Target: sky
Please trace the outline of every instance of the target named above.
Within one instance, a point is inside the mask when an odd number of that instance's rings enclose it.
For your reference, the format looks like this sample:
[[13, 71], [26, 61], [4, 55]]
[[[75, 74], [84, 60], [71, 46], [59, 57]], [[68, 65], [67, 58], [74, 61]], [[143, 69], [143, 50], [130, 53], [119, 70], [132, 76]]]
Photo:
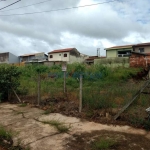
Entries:
[[[81, 53], [89, 55], [97, 55], [97, 48], [100, 48], [100, 56], [105, 56], [105, 50], [103, 49], [113, 46], [142, 43], [146, 42], [150, 42], [150, 0], [29, 0], [20, 0], [22, 1], [14, 0], [0, 0], [0, 52], [10, 52], [18, 56], [25, 54], [43, 52], [47, 53], [55, 49], [72, 48], [74, 47]], [[72, 8], [74, 7], [78, 7], [80, 8], [70, 9], [58, 11], [65, 8]], [[3, 8], [17, 1], [18, 2], [6, 8]], [[98, 4], [91, 6], [86, 5]], [[36, 12], [44, 12], [42, 13], [34, 13]], [[87, 7], [81, 7], [79, 6], [88, 6]], [[36, 3], [40, 4], [32, 5]], [[52, 10], [57, 10], [57, 11], [50, 11]], [[23, 15], [16, 15], [21, 14]]]

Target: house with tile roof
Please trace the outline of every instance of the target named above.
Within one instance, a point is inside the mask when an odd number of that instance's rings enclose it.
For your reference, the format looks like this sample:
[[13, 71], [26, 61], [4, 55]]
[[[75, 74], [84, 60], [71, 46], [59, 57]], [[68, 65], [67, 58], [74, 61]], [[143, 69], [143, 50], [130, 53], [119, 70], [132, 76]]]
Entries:
[[133, 52], [136, 52], [148, 54], [150, 53], [150, 42], [148, 43], [141, 43], [134, 45], [133, 46]]
[[48, 61], [53, 62], [55, 63], [53, 64], [57, 64], [58, 62], [58, 64], [62, 62], [68, 62], [66, 63], [71, 64], [76, 62], [80, 63], [84, 62], [87, 57], [88, 59], [88, 56], [80, 53], [76, 48], [65, 48], [67, 49], [62, 49], [54, 50], [48, 53]]
[[107, 58], [122, 57], [129, 57], [131, 53], [132, 50], [133, 52], [133, 45], [123, 45], [121, 46], [117, 46], [106, 48], [105, 47], [106, 52], [106, 56]]
[[150, 43], [141, 43], [137, 44], [127, 45], [117, 46], [106, 48], [105, 47], [106, 52], [106, 56], [107, 58], [122, 57], [127, 57], [131, 56], [131, 52], [146, 53], [150, 53]]

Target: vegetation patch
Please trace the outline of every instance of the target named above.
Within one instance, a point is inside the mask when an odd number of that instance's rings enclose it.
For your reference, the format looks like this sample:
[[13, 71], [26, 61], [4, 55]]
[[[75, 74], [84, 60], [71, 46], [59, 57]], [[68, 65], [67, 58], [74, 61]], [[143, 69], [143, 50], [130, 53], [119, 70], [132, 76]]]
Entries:
[[28, 105], [25, 103], [23, 103], [18, 106], [20, 107], [26, 107]]
[[12, 132], [11, 131], [7, 131], [3, 126], [0, 126], [0, 137], [2, 140], [0, 140], [1, 142], [3, 139], [7, 140], [10, 140], [12, 137]]
[[12, 131], [8, 130], [7, 130], [2, 126], [0, 124], [0, 149], [9, 150], [30, 150], [30, 148], [29, 147], [25, 148], [21, 147], [19, 144], [19, 142], [17, 146], [13, 146], [13, 142], [12, 138], [13, 134]]
[[60, 133], [64, 133], [68, 132], [70, 127], [68, 127], [64, 125], [62, 125], [64, 124], [56, 120], [52, 120], [48, 121], [39, 121], [45, 124], [48, 124], [55, 127]]
[[66, 150], [104, 150], [128, 150], [128, 149], [132, 150], [136, 150], [143, 149], [148, 150], [149, 148], [149, 139], [141, 135], [135, 134], [137, 135], [118, 132], [108, 131], [102, 130], [104, 131], [94, 131], [90, 133], [86, 133], [74, 134], [73, 137], [68, 139], [67, 149]]
[[104, 150], [108, 149], [115, 148], [115, 147], [117, 144], [117, 142], [112, 139], [109, 139], [101, 138], [92, 143], [92, 150]]
[[43, 114], [46, 115], [50, 114], [52, 112], [50, 111], [52, 110], [49, 109], [45, 110]]

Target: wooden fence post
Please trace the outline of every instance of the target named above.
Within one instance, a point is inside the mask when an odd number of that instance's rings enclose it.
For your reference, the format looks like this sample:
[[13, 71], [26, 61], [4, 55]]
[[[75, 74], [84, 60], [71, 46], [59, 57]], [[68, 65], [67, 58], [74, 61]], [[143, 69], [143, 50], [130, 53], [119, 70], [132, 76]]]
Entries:
[[41, 81], [40, 72], [38, 75], [38, 107], [40, 105], [41, 97]]
[[66, 93], [66, 71], [64, 71], [64, 93]]
[[82, 108], [82, 74], [80, 74], [80, 86], [79, 99], [79, 111], [81, 114]]

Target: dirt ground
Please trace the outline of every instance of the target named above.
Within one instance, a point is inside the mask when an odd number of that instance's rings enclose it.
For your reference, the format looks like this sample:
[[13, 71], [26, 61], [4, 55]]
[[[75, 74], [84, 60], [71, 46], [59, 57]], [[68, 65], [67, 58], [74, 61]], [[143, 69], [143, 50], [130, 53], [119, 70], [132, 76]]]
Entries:
[[[150, 120], [148, 124], [147, 119], [148, 115], [144, 107], [134, 105], [130, 107], [123, 113], [121, 115], [117, 120], [114, 120], [114, 117], [116, 114], [121, 108], [102, 109], [96, 110], [91, 110], [88, 108], [83, 108], [81, 113], [79, 113], [79, 104], [75, 101], [71, 101], [66, 99], [68, 98], [61, 99], [63, 98], [56, 98], [58, 99], [52, 98], [54, 99], [47, 99], [43, 100], [38, 108], [39, 108], [46, 111], [48, 113], [60, 113], [67, 116], [75, 117], [95, 122], [104, 124], [123, 125], [129, 125], [134, 127], [146, 129], [150, 129], [150, 127], [147, 127], [148, 126], [150, 126]], [[32, 97], [30, 98], [25, 98], [24, 101], [26, 103], [34, 107], [36, 106], [34, 105], [32, 105], [33, 99], [37, 99]], [[144, 125], [145, 121], [146, 123], [146, 127]]]
[[[28, 105], [25, 107], [19, 107], [15, 106], [14, 110], [25, 111], [23, 118], [18, 119], [31, 121], [25, 116], [31, 115], [30, 120], [35, 112], [35, 116], [40, 115], [42, 119], [48, 120], [54, 118], [54, 114], [56, 120], [63, 120], [67, 121], [67, 117], [65, 117], [58, 115], [58, 118], [56, 113], [62, 114], [66, 116], [70, 116], [71, 121], [73, 116], [75, 119], [70, 132], [64, 135], [64, 139], [58, 134], [58, 141], [62, 140], [65, 145], [63, 145], [63, 149], [55, 147], [60, 150], [98, 150], [93, 148], [93, 142], [98, 140], [102, 138], [105, 139], [109, 138], [115, 140], [115, 145], [106, 150], [112, 149], [110, 150], [149, 150], [150, 144], [150, 136], [149, 132], [143, 130], [141, 135], [141, 129], [133, 128], [129, 129], [127, 125], [131, 125], [128, 120], [126, 120], [129, 116], [125, 113], [119, 120], [115, 121], [113, 120], [113, 116], [116, 112], [116, 110], [98, 110], [90, 111], [92, 110], [87, 111], [87, 109], [83, 109], [82, 113], [78, 113], [78, 105], [76, 102], [59, 99], [47, 99], [41, 102], [40, 107], [30, 104], [30, 100], [24, 102]], [[17, 125], [14, 124], [14, 129], [16, 128], [21, 133], [22, 128], [26, 131], [30, 131], [26, 127], [30, 126], [24, 122], [22, 123], [24, 124], [21, 129], [18, 129], [18, 125], [20, 126], [19, 121]], [[37, 145], [36, 140], [36, 134], [33, 138], [29, 140], [31, 144], [32, 149], [35, 150]], [[42, 145], [40, 144], [48, 140], [44, 140], [39, 142], [38, 144]], [[143, 128], [142, 126], [138, 126], [131, 124], [135, 127]], [[0, 150], [11, 150], [9, 149], [4, 149], [0, 146]], [[45, 148], [45, 150], [56, 150], [54, 149]], [[45, 116], [41, 115], [41, 111], [45, 113]], [[142, 116], [146, 116], [147, 114], [143, 112]], [[82, 123], [78, 123], [79, 117]], [[39, 130], [43, 129], [48, 131], [42, 127], [40, 127]], [[33, 127], [35, 134], [37, 130]], [[8, 120], [10, 125], [12, 120]], [[26, 138], [22, 141], [28, 141]], [[48, 147], [52, 144], [50, 141]], [[27, 138], [25, 133], [23, 136]], [[13, 111], [7, 108], [6, 110]], [[34, 125], [35, 125], [35, 120], [33, 120]], [[35, 144], [31, 141], [34, 140]], [[97, 124], [101, 122], [103, 124]], [[53, 133], [53, 130], [49, 131]], [[47, 137], [47, 134], [43, 136]], [[1, 121], [3, 119], [0, 117]], [[41, 126], [45, 126], [43, 125], [39, 124]], [[39, 125], [37, 121], [38, 127]], [[88, 123], [85, 122], [88, 121]], [[38, 138], [41, 139], [43, 138]]]
[[112, 149], [110, 150], [149, 150], [150, 148], [150, 140], [140, 135], [135, 135], [123, 133], [107, 131], [95, 131], [91, 133], [85, 133], [78, 135], [80, 134], [75, 134], [73, 139], [70, 139], [67, 150], [97, 150], [99, 149], [95, 149], [93, 146], [94, 141], [97, 141], [103, 139], [112, 139], [116, 143], [111, 147], [106, 150]]

